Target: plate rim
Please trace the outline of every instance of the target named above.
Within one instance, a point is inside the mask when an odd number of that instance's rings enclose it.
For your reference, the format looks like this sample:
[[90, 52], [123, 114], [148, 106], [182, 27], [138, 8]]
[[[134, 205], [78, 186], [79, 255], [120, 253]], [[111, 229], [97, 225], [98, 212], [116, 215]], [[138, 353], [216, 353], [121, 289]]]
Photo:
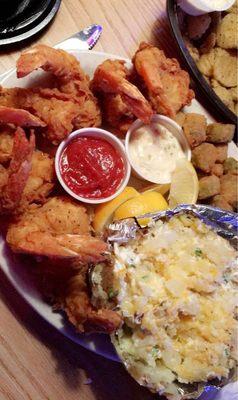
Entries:
[[[75, 331], [72, 325], [68, 326], [67, 325], [68, 322], [65, 316], [63, 318], [66, 323], [61, 330], [55, 322], [47, 318], [47, 316], [39, 310], [35, 303], [31, 301], [31, 300], [14, 278], [9, 272], [8, 269], [3, 266], [0, 261], [0, 267], [3, 272], [9, 281], [13, 286], [17, 292], [36, 313], [41, 317], [55, 329], [62, 334], [75, 343], [80, 345], [85, 348], [97, 354], [113, 361], [121, 362], [118, 358], [114, 349], [110, 352], [106, 353], [103, 350], [97, 349], [93, 346], [90, 347], [90, 344], [86, 342], [81, 342], [79, 335], [81, 335]], [[125, 57], [101, 51], [85, 50], [75, 48], [66, 50], [74, 54], [76, 53], [79, 55], [84, 53], [92, 55], [100, 56], [105, 58], [116, 59], [125, 61], [129, 65], [127, 66], [132, 66], [132, 63], [130, 59]], [[13, 76], [16, 78], [16, 68], [10, 70], [8, 75], [5, 76], [0, 82], [1, 85]], [[5, 238], [0, 235], [0, 248], [6, 246]], [[198, 105], [202, 107], [208, 116], [209, 114], [205, 108], [194, 98], [194, 105]], [[97, 333], [92, 336], [96, 335], [103, 336], [110, 340], [110, 335], [101, 334]], [[42, 302], [50, 308], [52, 313], [52, 307], [47, 302], [42, 300]], [[83, 334], [84, 338], [88, 338], [92, 335]], [[41, 297], [41, 293], [38, 289], [37, 291]], [[8, 261], [4, 260], [7, 265], [10, 261]], [[105, 345], [107, 346], [106, 340]]]

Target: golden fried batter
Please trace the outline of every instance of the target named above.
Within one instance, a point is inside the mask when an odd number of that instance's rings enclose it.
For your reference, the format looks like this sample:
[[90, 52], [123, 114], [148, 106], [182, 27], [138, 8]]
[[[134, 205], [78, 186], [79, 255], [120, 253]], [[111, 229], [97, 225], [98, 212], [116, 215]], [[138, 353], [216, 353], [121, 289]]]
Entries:
[[220, 181], [218, 177], [214, 175], [209, 175], [211, 176], [206, 176], [200, 179], [199, 182], [199, 193], [198, 197], [200, 200], [209, 198], [216, 195], [220, 193]]
[[211, 171], [214, 166], [217, 159], [217, 152], [216, 148], [213, 144], [205, 142], [193, 149], [192, 154], [192, 162], [195, 167], [206, 173], [212, 172]]
[[237, 176], [233, 174], [229, 173], [224, 175], [220, 178], [221, 189], [220, 193], [233, 208], [233, 209], [237, 210], [238, 206], [238, 185]]
[[128, 78], [129, 72], [125, 66], [125, 62], [120, 60], [106, 60], [96, 68], [93, 79], [91, 85], [94, 91], [98, 92], [114, 94], [119, 94], [121, 97], [127, 108], [132, 114], [141, 119], [144, 123], [149, 123], [153, 113], [152, 109], [150, 105], [136, 86], [129, 82], [127, 78]]
[[25, 133], [22, 128], [18, 127], [15, 133], [14, 138], [10, 164], [7, 170], [7, 182], [5, 179], [5, 172], [4, 177], [5, 184], [2, 188], [0, 194], [0, 214], [11, 213], [16, 211], [20, 204], [22, 199], [23, 192], [30, 174], [31, 166], [32, 155], [35, 148], [35, 137], [32, 131], [29, 140], [27, 138]]
[[106, 244], [100, 240], [91, 236], [88, 216], [84, 207], [75, 202], [63, 197], [52, 197], [43, 205], [38, 205], [32, 204], [23, 215], [20, 216], [9, 228], [6, 239], [13, 251], [38, 255], [43, 255], [54, 258], [75, 258], [83, 262], [90, 262], [104, 260], [103, 254], [107, 248]]
[[13, 137], [15, 130], [12, 128], [8, 126], [2, 126], [4, 127], [0, 127], [0, 164], [8, 162], [10, 160], [13, 147]]
[[205, 116], [203, 115], [198, 114], [194, 113], [188, 113], [190, 114], [186, 114], [183, 122], [182, 125], [184, 132], [191, 147], [192, 148], [196, 147], [202, 143], [206, 140], [206, 131], [207, 125]]
[[235, 125], [229, 124], [215, 123], [211, 123], [207, 128], [206, 134], [207, 136], [207, 141], [211, 142], [212, 143], [226, 143], [230, 142], [233, 138], [235, 131]]
[[120, 315], [109, 309], [103, 308], [97, 309], [93, 307], [90, 301], [87, 284], [87, 268], [84, 267], [75, 275], [68, 280], [63, 296], [59, 299], [61, 308], [65, 311], [71, 323], [74, 324], [79, 332], [87, 332], [94, 331], [108, 333], [114, 332], [120, 325], [122, 321]]
[[148, 96], [153, 108], [157, 113], [161, 113], [169, 116], [174, 117], [179, 110], [184, 106], [190, 104], [192, 99], [194, 98], [194, 92], [189, 87], [190, 80], [187, 72], [181, 69], [177, 59], [171, 59], [166, 57], [163, 51], [153, 46], [146, 43], [141, 43], [137, 51], [134, 56], [133, 61], [136, 71], [143, 80], [148, 92]]
[[23, 192], [21, 204], [22, 203], [23, 206], [26, 202], [28, 204], [34, 202], [44, 202], [51, 191], [54, 185], [55, 176], [54, 167], [54, 160], [50, 158], [48, 154], [35, 150], [32, 157], [32, 161], [30, 174]]
[[54, 74], [56, 79], [56, 87], [52, 88], [35, 88], [29, 89], [19, 88], [5, 89], [1, 88], [0, 93], [0, 105], [9, 107], [20, 108], [27, 110], [43, 121], [47, 126], [41, 131], [53, 144], [57, 144], [61, 141], [75, 128], [79, 128], [87, 126], [100, 126], [101, 122], [101, 115], [97, 100], [94, 96], [89, 87], [89, 79], [86, 74], [82, 71], [80, 64], [74, 56], [62, 50], [56, 49], [43, 45], [38, 45], [22, 53], [17, 63], [17, 74], [19, 78], [27, 75], [35, 69], [41, 68]]

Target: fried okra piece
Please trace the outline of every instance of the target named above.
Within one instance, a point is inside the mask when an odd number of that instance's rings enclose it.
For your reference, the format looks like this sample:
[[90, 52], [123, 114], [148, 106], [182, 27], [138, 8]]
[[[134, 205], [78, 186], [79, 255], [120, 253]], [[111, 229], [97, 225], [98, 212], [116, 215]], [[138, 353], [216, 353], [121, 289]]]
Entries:
[[223, 175], [220, 179], [220, 191], [221, 195], [223, 195], [228, 203], [233, 207], [233, 209], [237, 210], [238, 198], [238, 197], [237, 176], [230, 173]]
[[228, 149], [228, 145], [226, 144], [216, 145], [217, 157], [216, 162], [221, 163], [222, 163], [227, 159]]
[[181, 111], [179, 112], [178, 112], [174, 118], [173, 118], [176, 123], [182, 127], [184, 123], [186, 118], [186, 114]]
[[235, 159], [231, 157], [230, 157], [226, 159], [223, 165], [224, 171], [225, 174], [230, 173], [234, 175], [238, 175], [238, 161]]
[[220, 193], [220, 181], [218, 177], [214, 175], [209, 175], [211, 176], [206, 176], [200, 179], [199, 182], [199, 193], [198, 198], [201, 200], [209, 198], [216, 195]]
[[186, 114], [185, 120], [183, 124], [183, 129], [189, 143], [192, 148], [193, 148], [204, 142], [206, 139], [206, 129], [207, 127], [206, 118], [202, 115], [194, 113], [189, 113], [191, 114]]
[[237, 15], [231, 13], [222, 18], [222, 19], [218, 27], [217, 32], [217, 45], [222, 48], [227, 49], [237, 49], [238, 47], [237, 33], [238, 27], [238, 22]]
[[225, 197], [221, 195], [217, 195], [213, 197], [211, 202], [210, 204], [215, 207], [216, 207], [229, 211], [233, 211], [233, 210], [232, 206], [228, 203]]
[[223, 175], [223, 165], [218, 163], [217, 163], [212, 167], [211, 171], [212, 175], [215, 175], [219, 177]]
[[207, 137], [206, 141], [213, 143], [225, 143], [230, 142], [233, 138], [235, 130], [235, 125], [229, 124], [215, 123], [208, 125], [206, 133]]
[[216, 148], [213, 144], [207, 143], [206, 142], [201, 144], [194, 149], [192, 151], [192, 162], [195, 168], [197, 168], [206, 173], [210, 173], [215, 164], [215, 163], [217, 159], [217, 152]]

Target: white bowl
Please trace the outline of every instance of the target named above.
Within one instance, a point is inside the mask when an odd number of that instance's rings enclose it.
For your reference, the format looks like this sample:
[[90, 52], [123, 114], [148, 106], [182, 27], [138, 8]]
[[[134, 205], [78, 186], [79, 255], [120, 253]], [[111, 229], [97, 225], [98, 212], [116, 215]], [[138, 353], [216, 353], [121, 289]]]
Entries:
[[[111, 200], [119, 195], [123, 191], [127, 184], [130, 178], [131, 171], [131, 167], [126, 155], [124, 146], [120, 140], [115, 136], [109, 132], [103, 129], [97, 128], [87, 128], [79, 129], [71, 133], [59, 146], [56, 153], [55, 160], [55, 168], [57, 177], [62, 186], [66, 192], [79, 201], [91, 204], [98, 204], [106, 202]], [[61, 175], [60, 168], [60, 157], [63, 151], [72, 140], [79, 136], [83, 136], [99, 138], [104, 139], [114, 147], [122, 157], [125, 167], [125, 174], [119, 187], [115, 193], [108, 197], [99, 199], [95, 199], [85, 198], [78, 195], [71, 190], [64, 181]]]
[[[155, 114], [151, 119], [151, 123], [158, 123], [166, 127], [177, 139], [188, 161], [192, 160], [191, 159], [191, 150], [186, 137], [182, 129], [175, 121], [168, 117], [159, 114]], [[139, 178], [156, 184], [169, 184], [172, 180], [167, 181], [148, 179], [148, 177], [145, 177], [138, 166], [132, 160], [130, 156], [129, 147], [130, 139], [134, 131], [141, 127], [146, 125], [140, 120], [138, 118], [130, 127], [126, 134], [125, 143], [125, 147], [127, 156], [132, 168], [133, 174], [134, 175]]]
[[212, 2], [208, 0], [178, 0], [178, 4], [186, 13], [190, 15], [197, 16], [207, 13], [210, 13], [216, 11], [224, 11], [228, 9], [234, 4], [235, 0], [227, 0], [222, 3], [218, 3]]

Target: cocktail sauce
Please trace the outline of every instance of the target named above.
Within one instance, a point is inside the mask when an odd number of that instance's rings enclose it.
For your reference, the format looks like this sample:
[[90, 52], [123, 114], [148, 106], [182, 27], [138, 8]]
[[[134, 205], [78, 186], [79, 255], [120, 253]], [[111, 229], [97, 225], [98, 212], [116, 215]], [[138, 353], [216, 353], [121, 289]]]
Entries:
[[60, 169], [61, 175], [66, 185], [77, 195], [84, 198], [93, 199], [101, 199], [106, 198], [112, 195], [116, 192], [122, 181], [125, 174], [125, 167], [124, 162], [120, 154], [110, 143], [103, 139], [89, 136], [82, 136], [71, 141], [64, 149], [60, 157]]

